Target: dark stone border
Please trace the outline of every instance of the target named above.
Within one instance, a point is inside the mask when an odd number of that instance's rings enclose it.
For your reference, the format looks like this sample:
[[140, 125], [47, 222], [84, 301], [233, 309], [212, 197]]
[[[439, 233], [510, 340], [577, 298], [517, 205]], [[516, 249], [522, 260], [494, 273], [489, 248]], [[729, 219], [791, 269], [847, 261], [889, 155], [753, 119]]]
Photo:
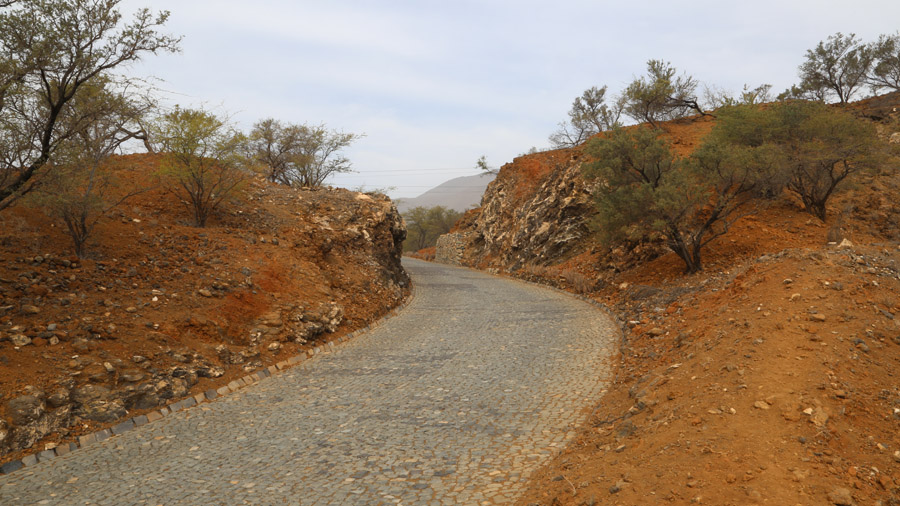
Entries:
[[77, 442], [65, 443], [54, 448], [28, 455], [19, 460], [8, 462], [0, 466], [0, 475], [7, 475], [24, 468], [29, 468], [39, 463], [68, 454], [76, 450], [127, 432], [133, 429], [163, 418], [173, 413], [193, 407], [240, 390], [248, 386], [255, 384], [284, 370], [300, 364], [317, 355], [337, 351], [338, 346], [381, 325], [388, 320], [396, 316], [411, 303], [415, 295], [415, 288], [411, 285], [410, 294], [389, 312], [371, 324], [331, 341], [319, 344], [307, 350], [303, 354], [294, 356], [232, 381], [217, 389], [211, 389], [171, 403], [159, 409], [121, 421], [112, 427], [79, 437]]

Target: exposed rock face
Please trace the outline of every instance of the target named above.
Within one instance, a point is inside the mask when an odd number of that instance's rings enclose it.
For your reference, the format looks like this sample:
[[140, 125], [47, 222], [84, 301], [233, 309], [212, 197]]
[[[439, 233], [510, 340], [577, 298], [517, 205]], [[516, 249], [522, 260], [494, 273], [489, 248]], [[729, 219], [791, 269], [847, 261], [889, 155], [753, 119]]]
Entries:
[[502, 168], [496, 180], [489, 185], [484, 195], [481, 208], [473, 211], [473, 215], [465, 218], [460, 232], [466, 232], [469, 239], [463, 260], [463, 264], [498, 267], [514, 270], [528, 263], [543, 264], [555, 262], [576, 250], [589, 234], [589, 222], [593, 215], [590, 188], [580, 173], [582, 154], [578, 149], [566, 149], [520, 157]]

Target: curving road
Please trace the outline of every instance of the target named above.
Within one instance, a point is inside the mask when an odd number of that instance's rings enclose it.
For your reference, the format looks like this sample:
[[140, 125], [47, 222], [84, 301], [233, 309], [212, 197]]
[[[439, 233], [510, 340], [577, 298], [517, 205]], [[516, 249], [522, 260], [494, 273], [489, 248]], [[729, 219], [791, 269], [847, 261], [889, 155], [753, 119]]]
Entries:
[[77, 451], [0, 478], [0, 504], [116, 505], [137, 504], [407, 505], [500, 504], [514, 501], [525, 478], [568, 440], [575, 425], [587, 416], [585, 409], [602, 391], [607, 359], [614, 347], [614, 324], [601, 312], [586, 303], [554, 291], [461, 268], [404, 260], [416, 286], [415, 298], [397, 317], [336, 349], [236, 393], [173, 415]]

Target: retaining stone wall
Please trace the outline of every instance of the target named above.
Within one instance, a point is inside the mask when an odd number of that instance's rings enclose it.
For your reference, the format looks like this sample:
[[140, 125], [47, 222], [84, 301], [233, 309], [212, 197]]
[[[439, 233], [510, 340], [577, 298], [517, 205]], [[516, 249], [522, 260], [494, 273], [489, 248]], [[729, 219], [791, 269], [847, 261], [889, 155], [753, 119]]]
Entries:
[[442, 235], [438, 237], [436, 245], [435, 262], [453, 265], [461, 265], [461, 261], [467, 241], [469, 233], [460, 233], [456, 232]]

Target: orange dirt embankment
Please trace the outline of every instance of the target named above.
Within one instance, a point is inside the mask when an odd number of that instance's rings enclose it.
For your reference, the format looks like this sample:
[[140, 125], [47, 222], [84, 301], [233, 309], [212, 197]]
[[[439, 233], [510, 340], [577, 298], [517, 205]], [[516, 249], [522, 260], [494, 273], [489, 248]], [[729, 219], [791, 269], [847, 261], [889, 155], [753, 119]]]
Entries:
[[[163, 190], [157, 178], [159, 156], [131, 155], [114, 159], [115, 171], [122, 186], [117, 191], [146, 188], [99, 221], [85, 260], [75, 258], [62, 224], [25, 203], [0, 214], [0, 463], [66, 441], [189, 394], [207, 390], [298, 353], [316, 343], [362, 328], [397, 305], [409, 289], [399, 264], [402, 227], [399, 215], [386, 198], [342, 190], [293, 190], [252, 176], [205, 229], [190, 226], [190, 213], [175, 196]], [[39, 417], [27, 423], [30, 415], [14, 419], [9, 402], [22, 396], [35, 398]]]

